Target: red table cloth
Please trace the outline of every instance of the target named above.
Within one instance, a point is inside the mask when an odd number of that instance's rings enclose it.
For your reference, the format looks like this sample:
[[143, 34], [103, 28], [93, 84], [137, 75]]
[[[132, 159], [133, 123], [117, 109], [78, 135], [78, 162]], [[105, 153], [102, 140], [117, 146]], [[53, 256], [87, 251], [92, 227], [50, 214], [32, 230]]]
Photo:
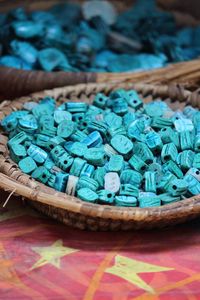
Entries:
[[172, 299], [181, 300], [188, 299], [192, 300], [200, 299], [200, 224], [198, 220], [171, 228], [159, 230], [128, 232], [90, 232], [75, 230], [45, 217], [21, 202], [20, 198], [11, 197], [6, 209], [1, 209], [7, 195], [0, 191], [1, 198], [0, 229], [0, 300], [24, 300], [28, 299], [49, 300], [93, 300], [128, 300], [157, 299], [168, 300]]

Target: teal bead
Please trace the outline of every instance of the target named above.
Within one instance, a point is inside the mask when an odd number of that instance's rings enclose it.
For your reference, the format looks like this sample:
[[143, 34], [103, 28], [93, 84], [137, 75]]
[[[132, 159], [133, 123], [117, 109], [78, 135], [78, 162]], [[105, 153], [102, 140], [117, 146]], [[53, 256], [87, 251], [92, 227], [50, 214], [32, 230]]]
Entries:
[[74, 156], [83, 157], [85, 153], [87, 150], [87, 145], [83, 143], [78, 142], [74, 142], [70, 148], [69, 152], [70, 154], [70, 155]]
[[186, 175], [190, 175], [194, 177], [200, 182], [200, 170], [196, 168], [193, 168], [189, 169], [187, 173], [186, 174]]
[[111, 146], [120, 154], [125, 155], [131, 152], [133, 148], [133, 143], [126, 137], [122, 135], [115, 135], [111, 140]]
[[78, 190], [77, 195], [81, 200], [92, 203], [96, 203], [98, 199], [98, 194], [92, 190], [88, 188], [82, 188]]
[[193, 167], [199, 169], [200, 169], [200, 153], [195, 153], [197, 154], [194, 154], [193, 158], [193, 162], [191, 158], [192, 164], [191, 166], [190, 164], [190, 168]]
[[182, 170], [186, 171], [192, 167], [193, 166], [193, 162], [195, 157], [195, 153], [193, 151], [189, 150], [186, 150], [178, 154], [177, 160], [177, 164], [181, 167]]
[[108, 128], [107, 124], [103, 121], [92, 121], [89, 125], [88, 123], [88, 128], [89, 132], [97, 131], [103, 136], [105, 136], [108, 130]]
[[184, 131], [180, 132], [180, 143], [181, 149], [182, 151], [187, 150], [192, 150], [193, 148], [194, 142], [193, 138], [193, 134], [189, 131]]
[[66, 194], [73, 196], [75, 195], [77, 187], [77, 184], [79, 179], [78, 177], [73, 175], [69, 175], [68, 178], [66, 189]]
[[170, 187], [171, 182], [176, 179], [178, 178], [175, 175], [168, 171], [161, 179], [157, 186], [157, 190], [161, 192], [168, 192]]
[[38, 103], [31, 101], [30, 102], [26, 102], [23, 104], [23, 108], [26, 110], [31, 112], [33, 108], [37, 106], [38, 104]]
[[131, 123], [132, 123], [136, 120], [136, 116], [135, 113], [131, 112], [126, 113], [123, 117], [123, 125], [127, 128], [129, 127]]
[[55, 123], [59, 125], [61, 122], [66, 121], [71, 121], [72, 119], [72, 114], [70, 112], [59, 110], [55, 110], [54, 113], [54, 119]]
[[125, 184], [121, 184], [119, 194], [121, 196], [127, 196], [138, 197], [139, 195], [139, 189], [131, 184], [127, 184], [129, 183]]
[[40, 133], [44, 135], [46, 135], [50, 137], [54, 137], [55, 136], [57, 131], [56, 127], [50, 127], [42, 126], [40, 129]]
[[18, 163], [19, 161], [20, 160], [26, 157], [27, 153], [25, 147], [23, 145], [17, 144], [12, 144], [14, 145], [10, 146], [10, 154], [11, 158], [14, 162]]
[[183, 110], [183, 113], [187, 118], [192, 119], [195, 114], [196, 114], [197, 110], [198, 109], [192, 108], [194, 107], [187, 105], [189, 106], [185, 106]]
[[56, 175], [52, 174], [51, 174], [47, 182], [47, 185], [51, 187], [52, 188], [54, 188], [56, 177]]
[[82, 188], [88, 188], [93, 191], [97, 191], [97, 190], [99, 186], [98, 182], [92, 178], [91, 178], [87, 176], [81, 176], [79, 179], [77, 187], [78, 190]]
[[88, 148], [95, 147], [96, 147], [102, 144], [103, 142], [103, 140], [99, 132], [98, 131], [94, 131], [91, 133], [82, 140], [82, 143], [86, 145]]
[[146, 114], [150, 116], [151, 117], [162, 117], [164, 113], [168, 110], [168, 105], [164, 102], [159, 100], [157, 101], [153, 101], [144, 105], [145, 110]]
[[4, 129], [5, 131], [9, 132], [13, 130], [17, 127], [18, 123], [18, 120], [26, 116], [29, 113], [26, 111], [15, 111], [17, 112], [12, 112], [11, 114], [7, 116], [1, 121], [1, 125]]
[[161, 201], [161, 204], [164, 205], [171, 204], [175, 202], [177, 202], [181, 200], [180, 196], [171, 196], [170, 194], [166, 193], [162, 194], [160, 194], [159, 197]]
[[157, 196], [149, 196], [151, 197], [146, 196], [143, 196], [139, 197], [139, 207], [142, 208], [153, 207], [160, 206], [161, 204], [160, 198]]
[[137, 110], [143, 106], [143, 103], [137, 92], [134, 90], [128, 90], [130, 91], [126, 91], [127, 97], [126, 95], [126, 100], [129, 106], [135, 109], [136, 110]]
[[189, 174], [185, 174], [187, 175], [184, 177], [185, 182], [186, 181], [188, 185], [188, 191], [193, 195], [199, 195], [200, 193], [200, 182], [193, 176]]
[[85, 115], [84, 113], [75, 113], [72, 118], [73, 122], [75, 122], [78, 126], [78, 128], [82, 130], [86, 128], [87, 128], [88, 124], [87, 123], [85, 119], [84, 121]]
[[107, 114], [106, 114], [104, 118], [104, 120], [109, 127], [110, 128], [116, 129], [122, 126], [122, 117], [121, 117], [116, 114], [112, 112]]
[[152, 152], [145, 143], [139, 142], [135, 142], [133, 146], [133, 150], [134, 154], [141, 158], [145, 163], [149, 165], [150, 164], [152, 164], [154, 160], [154, 156]]
[[144, 175], [145, 181], [145, 191], [148, 192], [154, 192], [155, 194], [156, 190], [156, 173], [154, 172], [147, 171], [147, 173], [146, 171]]
[[29, 140], [28, 135], [24, 132], [22, 131], [20, 132], [13, 137], [8, 141], [8, 146], [11, 146], [15, 144], [22, 144], [26, 141]]
[[194, 130], [194, 126], [191, 120], [189, 119], [179, 119], [174, 121], [174, 125], [177, 132], [178, 131], [180, 133], [182, 132], [189, 131], [189, 132]]
[[116, 206], [127, 207], [136, 207], [137, 205], [137, 199], [135, 197], [131, 196], [115, 196], [115, 199], [114, 199]]
[[111, 155], [108, 165], [108, 171], [111, 172], [121, 172], [121, 171], [123, 168], [124, 161], [123, 156], [119, 155], [113, 155], [112, 157]]
[[143, 174], [147, 169], [147, 165], [141, 158], [136, 155], [133, 155], [129, 161], [129, 163], [133, 169], [134, 169], [140, 173]]
[[39, 119], [40, 128], [41, 127], [49, 129], [47, 128], [52, 127], [54, 126], [54, 120], [53, 116], [46, 114], [48, 115], [41, 115]]
[[105, 174], [104, 179], [104, 186], [105, 190], [108, 190], [114, 193], [117, 193], [119, 191], [120, 187], [120, 179], [118, 173], [114, 172], [109, 172]]
[[61, 146], [60, 145], [57, 145], [50, 151], [50, 155], [54, 161], [58, 161], [56, 160], [61, 156], [66, 153], [65, 149]]
[[44, 166], [41, 166], [36, 169], [35, 170], [32, 174], [31, 177], [44, 184], [48, 182], [49, 179], [51, 174], [50, 173]]
[[194, 148], [195, 152], [200, 152], [200, 134], [199, 134], [195, 137], [194, 144]]
[[58, 145], [63, 146], [64, 146], [65, 142], [65, 140], [59, 136], [55, 136], [51, 138], [49, 138], [49, 140], [47, 142], [45, 147], [51, 151], [52, 149]]
[[175, 161], [176, 161], [178, 154], [178, 152], [176, 146], [172, 143], [168, 143], [170, 144], [165, 144], [162, 149], [161, 154], [161, 158], [163, 163], [164, 163], [170, 160]]
[[86, 163], [82, 169], [81, 174], [80, 172], [80, 177], [83, 176], [92, 177], [94, 173], [95, 169], [95, 167], [91, 165]]
[[111, 192], [106, 190], [100, 190], [97, 192], [98, 196], [98, 202], [102, 204], [107, 204], [109, 205], [114, 203], [114, 193]]
[[20, 129], [21, 130], [28, 133], [33, 134], [38, 128], [38, 124], [36, 118], [32, 115], [27, 115], [25, 116], [21, 119], [19, 121], [18, 126]]
[[141, 183], [142, 179], [142, 175], [138, 172], [133, 170], [125, 170], [121, 172], [120, 177], [121, 184], [130, 184], [134, 186], [139, 187]]
[[134, 141], [137, 140], [141, 141], [142, 139], [142, 133], [144, 132], [145, 128], [145, 127], [144, 123], [137, 119], [134, 121], [129, 125], [127, 133], [128, 137]]
[[112, 157], [113, 155], [117, 155], [117, 153], [109, 144], [105, 144], [104, 147], [104, 151], [108, 157]]
[[22, 171], [23, 172], [27, 174], [31, 174], [37, 167], [37, 166], [34, 160], [30, 157], [27, 157], [19, 161], [18, 166], [19, 164], [19, 167]]
[[128, 106], [127, 102], [124, 101], [124, 99], [120, 98], [113, 100], [112, 108], [114, 113], [116, 113], [118, 115], [122, 116], [128, 112]]
[[122, 127], [116, 128], [110, 127], [108, 130], [109, 136], [110, 136], [108, 139], [109, 141], [110, 137], [113, 137], [116, 135], [124, 135], [124, 136], [126, 135], [126, 131], [125, 127], [121, 126]]
[[66, 104], [65, 102], [65, 107], [66, 111], [70, 112], [71, 113], [82, 113], [86, 112], [87, 108], [88, 108], [88, 104], [84, 102], [67, 102]]
[[66, 174], [58, 172], [59, 173], [56, 173], [55, 177], [54, 188], [59, 191], [61, 192], [65, 192], [66, 190], [66, 188], [68, 180], [69, 174]]
[[171, 181], [170, 184], [168, 191], [172, 196], [180, 196], [187, 192], [187, 190], [188, 186], [187, 181], [186, 181], [182, 179], [175, 179]]
[[168, 171], [173, 174], [178, 178], [181, 179], [179, 178], [183, 178], [183, 174], [182, 170], [178, 167], [176, 163], [170, 160], [171, 161], [169, 161], [163, 165], [163, 171], [166, 172]]
[[67, 121], [62, 121], [58, 126], [57, 131], [57, 135], [65, 139], [66, 139], [71, 136], [74, 132], [76, 128], [75, 123], [69, 120]]
[[74, 142], [72, 141], [69, 141], [65, 142], [63, 146], [65, 150], [69, 153], [72, 146]]
[[172, 127], [173, 123], [172, 120], [160, 117], [153, 117], [151, 125], [151, 127], [156, 129], [160, 129], [168, 127]]
[[87, 134], [86, 134], [83, 132], [79, 130], [76, 130], [70, 137], [71, 140], [75, 142], [75, 141], [80, 142], [82, 142], [86, 137], [87, 139]]
[[52, 158], [48, 157], [47, 158], [45, 161], [43, 166], [48, 170], [51, 171], [52, 169], [55, 165], [54, 161], [50, 159]]
[[50, 139], [50, 137], [42, 134], [35, 134], [34, 137], [34, 142], [37, 146], [46, 148], [47, 144]]
[[69, 155], [68, 153], [65, 153], [55, 159], [55, 162], [57, 166], [58, 167], [62, 170], [66, 172], [66, 170], [67, 172], [73, 163], [74, 162], [74, 158]]
[[36, 161], [36, 163], [41, 164], [43, 164], [47, 158], [48, 154], [41, 148], [37, 146], [33, 145], [32, 145], [28, 148], [27, 153], [28, 155]]
[[69, 172], [70, 174], [71, 175], [75, 175], [73, 176], [79, 177], [81, 172], [83, 168], [86, 163], [86, 161], [82, 159], [77, 157], [77, 158], [74, 159], [71, 167]]
[[174, 143], [177, 147], [177, 143], [179, 146], [179, 139], [178, 134], [177, 136], [175, 132], [172, 128], [168, 127], [164, 127], [166, 128], [162, 128], [159, 133], [162, 141], [164, 143], [162, 144]]
[[54, 111], [54, 107], [53, 106], [49, 106], [48, 103], [46, 104], [39, 104], [32, 109], [32, 114], [36, 117], [34, 118], [39, 119], [41, 116], [46, 115], [44, 116], [48, 115], [52, 115]]
[[155, 132], [150, 132], [146, 135], [145, 140], [147, 145], [150, 149], [151, 150], [155, 152], [160, 152], [162, 150], [163, 144], [159, 134]]
[[95, 166], [103, 166], [105, 163], [106, 157], [105, 153], [102, 149], [98, 148], [90, 148], [86, 150], [84, 155], [84, 159], [90, 164], [91, 164]]
[[94, 171], [93, 176], [93, 178], [97, 181], [100, 187], [103, 188], [104, 186], [104, 177], [106, 173], [106, 169], [103, 167], [99, 167]]
[[100, 108], [105, 108], [107, 105], [108, 97], [101, 93], [98, 93], [95, 97], [93, 102], [93, 106], [94, 105]]

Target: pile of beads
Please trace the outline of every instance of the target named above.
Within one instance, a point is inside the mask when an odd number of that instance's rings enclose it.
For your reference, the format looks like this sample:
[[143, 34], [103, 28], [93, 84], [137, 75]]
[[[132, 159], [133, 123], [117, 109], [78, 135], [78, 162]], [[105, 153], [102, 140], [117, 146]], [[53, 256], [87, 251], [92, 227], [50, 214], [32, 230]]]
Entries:
[[18, 8], [6, 14], [0, 14], [0, 66], [14, 67], [19, 69], [53, 71], [61, 70], [66, 71], [109, 72], [122, 72], [140, 70], [145, 70], [162, 67], [171, 62], [185, 61], [197, 58], [200, 54], [200, 27], [192, 28], [179, 28], [172, 13], [162, 11], [157, 8], [155, 0], [140, 0], [134, 1], [134, 6], [119, 14], [111, 2], [104, 0], [89, 0], [82, 4], [72, 3], [59, 4], [46, 11], [27, 12], [22, 8]]
[[30, 102], [25, 103], [22, 110], [13, 112], [2, 120], [1, 125], [9, 135], [8, 145], [10, 152], [10, 156], [23, 172], [31, 175], [31, 177], [57, 190], [77, 197], [88, 202], [121, 206], [132, 206], [147, 207], [163, 205], [178, 201], [200, 193], [200, 112], [190, 106], [186, 106], [183, 111], [174, 111], [164, 102], [158, 100], [145, 104], [135, 90], [118, 89], [113, 91], [108, 95], [101, 93], [96, 94], [92, 105], [82, 102], [67, 102], [57, 107], [53, 98], [49, 97], [42, 99], [40, 103]]

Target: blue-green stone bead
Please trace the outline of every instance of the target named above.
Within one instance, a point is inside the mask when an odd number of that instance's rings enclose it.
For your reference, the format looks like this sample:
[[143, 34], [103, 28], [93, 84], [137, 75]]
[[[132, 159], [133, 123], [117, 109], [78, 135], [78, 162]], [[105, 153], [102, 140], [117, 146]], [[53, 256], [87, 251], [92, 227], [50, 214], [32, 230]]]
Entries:
[[74, 132], [76, 127], [74, 122], [70, 121], [62, 121], [58, 126], [57, 131], [57, 135], [65, 139], [71, 136]]
[[73, 164], [74, 160], [75, 159], [68, 154], [69, 153], [64, 153], [64, 154], [60, 156], [55, 159], [56, 165], [61, 169], [66, 172], [68, 169], [69, 171], [70, 166]]
[[93, 165], [96, 166], [103, 166], [105, 163], [106, 157], [105, 153], [102, 149], [98, 148], [91, 148], [87, 149], [84, 155], [84, 159], [87, 160], [88, 163]]
[[137, 199], [135, 197], [131, 196], [115, 196], [115, 204], [116, 206], [127, 207], [136, 207], [137, 205]]
[[57, 129], [56, 127], [50, 127], [42, 126], [40, 130], [40, 133], [44, 135], [46, 135], [50, 137], [54, 137], [56, 135]]
[[87, 134], [79, 130], [76, 130], [70, 137], [71, 140], [74, 141], [81, 142], [85, 139], [87, 138]]
[[128, 132], [127, 133], [128, 137], [134, 140], [141, 140], [141, 137], [140, 137], [144, 131], [145, 127], [144, 123], [137, 119], [131, 123], [128, 128]]
[[102, 121], [94, 121], [89, 124], [88, 125], [88, 131], [90, 132], [97, 131], [101, 134], [103, 135], [101, 136], [105, 136], [108, 130], [108, 127], [106, 123]]
[[30, 102], [26, 102], [23, 104], [23, 108], [26, 110], [31, 112], [33, 108], [37, 106], [38, 104], [38, 103], [31, 101]]
[[170, 194], [166, 193], [162, 194], [161, 193], [158, 197], [160, 198], [162, 206], [163, 205], [165, 205], [180, 201], [181, 200], [180, 196], [171, 196]]
[[131, 152], [133, 148], [133, 143], [126, 137], [122, 135], [115, 135], [111, 140], [111, 146], [119, 153], [123, 155], [127, 154]]
[[126, 99], [127, 102], [129, 106], [137, 110], [138, 109], [142, 107], [143, 105], [143, 103], [137, 92], [134, 90], [128, 90], [130, 91], [126, 91], [127, 96]]
[[93, 174], [95, 170], [95, 167], [92, 165], [86, 163], [82, 169], [81, 174], [80, 172], [80, 177], [83, 176], [92, 177]]
[[118, 99], [113, 100], [112, 108], [114, 113], [116, 113], [118, 115], [122, 116], [126, 113], [128, 112], [128, 105], [122, 98], [118, 98]]
[[32, 21], [24, 20], [26, 21], [22, 20], [24, 21], [16, 21], [12, 23], [12, 27], [15, 33], [19, 38], [26, 39], [33, 38], [38, 36], [42, 36], [44, 29], [42, 25], [43, 24], [36, 23]]
[[[110, 127], [108, 130], [109, 135], [110, 137], [114, 137], [116, 135], [124, 135], [124, 136], [126, 135], [126, 131], [125, 127], [121, 126], [122, 127], [116, 128]], [[110, 139], [109, 137], [108, 140]]]
[[61, 156], [67, 152], [65, 150], [62, 146], [58, 145], [56, 146], [50, 151], [50, 156], [54, 159], [52, 160], [57, 161], [57, 159]]
[[178, 119], [180, 120], [175, 120], [174, 123], [174, 125], [176, 129], [179, 133], [187, 131], [193, 131], [194, 127], [194, 126], [191, 120], [189, 119]]
[[37, 167], [37, 166], [34, 160], [30, 157], [27, 157], [19, 161], [19, 167], [22, 171], [23, 172], [27, 174], [31, 174]]
[[82, 159], [77, 157], [77, 158], [74, 159], [72, 165], [70, 169], [70, 175], [75, 175], [73, 176], [79, 177], [81, 172], [83, 168], [86, 163], [86, 161]]
[[31, 177], [32, 175], [32, 179], [33, 178], [43, 183], [43, 184], [47, 183], [49, 179], [51, 174], [50, 173], [44, 166], [41, 166], [36, 169], [35, 170], [32, 174]]
[[162, 117], [164, 113], [168, 108], [167, 104], [164, 102], [159, 100], [157, 101], [153, 101], [144, 105], [145, 111], [150, 117]]
[[116, 128], [114, 129], [121, 127], [122, 125], [122, 118], [116, 114], [112, 112], [107, 114], [106, 114], [104, 118], [104, 119], [106, 123], [109, 127], [110, 128]]
[[21, 119], [19, 119], [19, 126], [21, 130], [26, 132], [29, 133], [34, 133], [38, 128], [38, 124], [36, 118], [32, 115], [27, 115], [25, 116]]
[[198, 153], [194, 154], [194, 155], [192, 163], [192, 166], [189, 167], [193, 167], [199, 169], [200, 169], [200, 153]]
[[8, 146], [11, 146], [15, 144], [22, 144], [26, 141], [29, 140], [28, 135], [24, 132], [22, 131], [20, 132], [13, 137], [8, 141]]
[[164, 192], [168, 192], [170, 187], [170, 185], [173, 180], [177, 179], [177, 177], [175, 175], [168, 171], [161, 179], [157, 186], [158, 191]]
[[124, 162], [123, 156], [119, 155], [113, 155], [112, 157], [111, 155], [108, 165], [108, 171], [111, 172], [120, 172], [122, 170]]
[[71, 121], [72, 119], [72, 114], [70, 112], [59, 110], [55, 110], [54, 115], [54, 120], [56, 124], [59, 124], [64, 121]]
[[168, 171], [175, 175], [178, 178], [183, 178], [183, 174], [182, 170], [178, 167], [176, 163], [170, 160], [171, 161], [169, 161], [163, 165], [163, 171], [166, 172]]
[[183, 113], [187, 118], [192, 119], [195, 114], [196, 114], [197, 110], [198, 109], [192, 108], [194, 107], [187, 105], [189, 106], [185, 106], [184, 110], [183, 108]]
[[46, 148], [48, 142], [50, 138], [51, 137], [41, 134], [35, 134], [34, 137], [34, 142], [37, 146]]
[[170, 184], [168, 191], [172, 196], [180, 196], [185, 193], [187, 192], [188, 185], [187, 181], [186, 181], [182, 179], [175, 179], [171, 181]]
[[154, 172], [147, 171], [147, 173], [146, 171], [144, 175], [145, 181], [145, 191], [148, 192], [156, 192], [156, 173]]
[[178, 152], [176, 146], [172, 143], [168, 143], [170, 144], [165, 144], [162, 149], [161, 154], [161, 158], [163, 163], [164, 163], [170, 160], [175, 161], [176, 161], [178, 154]]
[[142, 175], [138, 172], [133, 170], [125, 170], [121, 172], [120, 178], [121, 184], [130, 184], [134, 186], [139, 187], [141, 183], [142, 179]]
[[129, 163], [133, 169], [134, 169], [140, 173], [144, 173], [147, 169], [147, 165], [141, 158], [136, 155], [133, 155], [129, 161]]
[[51, 171], [51, 170], [55, 165], [54, 161], [50, 159], [52, 158], [48, 157], [47, 158], [45, 161], [43, 166], [48, 170]]
[[65, 142], [66, 141], [62, 138], [58, 136], [54, 136], [56, 137], [49, 138], [48, 142], [46, 144], [46, 148], [50, 150], [50, 151], [55, 147], [58, 145], [63, 146], [64, 146]]
[[114, 193], [111, 192], [106, 190], [100, 190], [97, 192], [98, 196], [98, 202], [104, 204], [113, 204], [114, 202]]
[[125, 184], [121, 184], [120, 189], [119, 195], [129, 196], [138, 197], [139, 195], [139, 189], [131, 184], [127, 184], [129, 183]]
[[193, 162], [195, 157], [195, 153], [193, 151], [189, 150], [186, 150], [178, 154], [177, 161], [178, 165], [182, 168], [181, 169], [185, 171], [189, 169], [193, 166]]
[[141, 158], [145, 163], [149, 165], [150, 164], [152, 164], [154, 160], [154, 156], [152, 152], [145, 143], [139, 142], [135, 142], [133, 146], [133, 150], [134, 154]]
[[43, 128], [49, 129], [50, 128], [54, 127], [54, 120], [53, 116], [49, 115], [42, 115], [41, 117], [40, 115], [39, 121], [40, 127]]
[[98, 131], [94, 131], [92, 132], [82, 140], [82, 143], [87, 145], [88, 149], [89, 148], [95, 147], [102, 144], [103, 140], [99, 132]]
[[152, 197], [145, 196], [141, 196], [143, 197], [139, 197], [139, 206], [140, 208], [153, 207], [160, 206], [161, 204], [161, 202], [158, 196], [150, 196]]
[[27, 111], [19, 111], [17, 112], [13, 112], [9, 115], [4, 118], [1, 122], [1, 126], [3, 127], [5, 131], [9, 132], [13, 130], [17, 127], [18, 123], [18, 121], [21, 117], [25, 117], [28, 113]]
[[30, 157], [31, 157], [39, 164], [43, 164], [47, 158], [48, 154], [44, 150], [37, 146], [33, 145], [32, 145], [28, 148], [27, 153]]
[[136, 116], [135, 113], [131, 112], [126, 113], [123, 117], [123, 125], [127, 128], [129, 127], [131, 123], [132, 123], [136, 120]]
[[186, 181], [188, 185], [188, 191], [193, 195], [199, 195], [200, 193], [200, 182], [193, 176], [189, 174], [185, 174], [187, 175], [184, 177], [185, 182]]
[[164, 143], [162, 144], [173, 143], [177, 146], [177, 137], [173, 129], [169, 127], [164, 127], [166, 128], [162, 128], [159, 133], [162, 141]]
[[69, 150], [69, 153], [73, 156], [83, 157], [87, 149], [87, 145], [83, 143], [78, 142], [74, 142], [71, 146]]
[[91, 178], [87, 176], [81, 176], [79, 179], [77, 187], [78, 190], [82, 188], [88, 188], [94, 191], [96, 191], [98, 189], [99, 185], [97, 181], [92, 178]]
[[187, 150], [192, 150], [193, 148], [194, 142], [193, 138], [193, 134], [189, 131], [184, 131], [180, 132], [180, 143], [181, 149], [182, 151]]
[[194, 142], [194, 148], [195, 152], [200, 152], [200, 134], [196, 136]]
[[192, 167], [194, 168], [189, 169], [187, 173], [186, 174], [186, 175], [190, 175], [194, 177], [200, 182], [200, 170], [196, 168]]
[[104, 177], [106, 173], [106, 171], [104, 167], [98, 167], [94, 172], [93, 174], [93, 178], [97, 181], [100, 187], [103, 188], [104, 186]]
[[69, 175], [70, 174], [59, 173], [61, 172], [57, 173], [56, 172], [55, 179], [54, 188], [57, 190], [61, 192], [65, 192], [66, 190], [67, 183]]
[[81, 200], [88, 202], [94, 203], [98, 200], [98, 196], [97, 193], [96, 193], [92, 190], [88, 188], [82, 188], [78, 190], [77, 195]]
[[47, 182], [47, 185], [53, 188], [54, 188], [56, 177], [56, 175], [52, 174], [51, 174]]
[[156, 129], [160, 129], [168, 127], [172, 127], [173, 123], [170, 119], [168, 119], [160, 117], [153, 117], [151, 125], [151, 127]]
[[93, 106], [94, 105], [101, 108], [105, 108], [107, 104], [108, 98], [108, 97], [101, 93], [98, 93], [95, 97], [93, 102]]
[[112, 157], [113, 155], [117, 155], [117, 153], [109, 144], [105, 144], [103, 149], [104, 149], [105, 152], [108, 157]]
[[162, 150], [163, 144], [159, 134], [155, 132], [150, 132], [146, 135], [145, 139], [147, 146], [153, 151], [160, 152]]
[[89, 105], [84, 102], [68, 102], [66, 103], [65, 104], [65, 108], [68, 112], [75, 113], [79, 113], [86, 112], [88, 106]]
[[32, 111], [33, 115], [37, 118], [35, 119], [39, 119], [41, 116], [46, 115], [44, 116], [48, 115], [52, 115], [53, 111], [54, 111], [54, 107], [52, 106], [47, 105], [49, 104], [39, 104], [33, 108]]
[[65, 142], [63, 146], [65, 150], [69, 153], [70, 153], [70, 150], [74, 142], [72, 141], [68, 141], [66, 142]]

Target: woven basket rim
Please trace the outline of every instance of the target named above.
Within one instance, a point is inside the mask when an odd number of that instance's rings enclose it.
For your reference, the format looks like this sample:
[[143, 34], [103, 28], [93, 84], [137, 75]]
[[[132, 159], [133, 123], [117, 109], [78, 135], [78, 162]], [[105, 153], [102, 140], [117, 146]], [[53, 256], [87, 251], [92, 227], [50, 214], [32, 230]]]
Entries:
[[[34, 179], [30, 179], [30, 176], [23, 174], [9, 158], [7, 153], [5, 138], [3, 138], [3, 142], [0, 142], [0, 146], [4, 147], [1, 155], [0, 156], [0, 187], [12, 191], [15, 189], [15, 193], [34, 201], [64, 209], [73, 212], [89, 216], [106, 219], [129, 221], [144, 221], [148, 215], [148, 220], [153, 220], [155, 216], [177, 218], [183, 214], [191, 213], [197, 210], [200, 214], [200, 195], [199, 195], [170, 204], [151, 208], [127, 207], [119, 207], [89, 203], [81, 200], [75, 197], [69, 196], [63, 193], [58, 192], [53, 189], [35, 181]], [[76, 86], [70, 86], [48, 90], [32, 94], [29, 96], [20, 98], [13, 101], [4, 101], [0, 106], [2, 114], [11, 113], [7, 109], [14, 110], [20, 109], [19, 106], [25, 102], [30, 101], [36, 101], [46, 96], [52, 96], [57, 100], [63, 97], [67, 97], [70, 101], [70, 96], [79, 96], [84, 94], [87, 97], [100, 91], [108, 92], [115, 88], [133, 88], [145, 96], [150, 95], [154, 97], [169, 98], [195, 106], [200, 105], [200, 99], [198, 91], [193, 93], [185, 89], [179, 85], [173, 85], [169, 86], [165, 85], [155, 85], [138, 83], [134, 84], [129, 83], [117, 84], [111, 83], [113, 84], [80, 84]], [[9, 173], [12, 168], [14, 168], [14, 173]], [[8, 169], [4, 168], [7, 163]], [[4, 136], [0, 135], [0, 140]], [[0, 133], [4, 133], [2, 129]]]

